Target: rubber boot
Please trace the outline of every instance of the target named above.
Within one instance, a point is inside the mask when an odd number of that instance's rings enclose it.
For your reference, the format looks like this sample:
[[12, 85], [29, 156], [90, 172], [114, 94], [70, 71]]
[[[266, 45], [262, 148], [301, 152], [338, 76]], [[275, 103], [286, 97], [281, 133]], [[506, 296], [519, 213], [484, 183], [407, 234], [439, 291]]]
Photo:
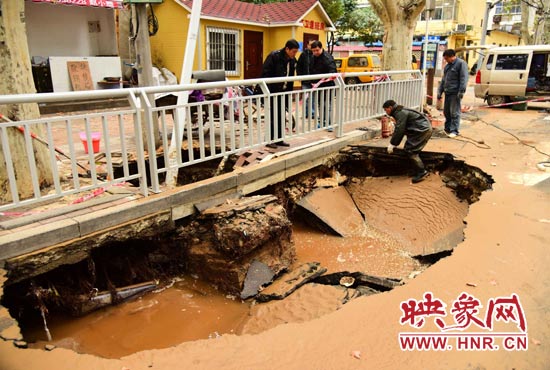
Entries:
[[417, 183], [425, 179], [425, 178], [428, 174], [428, 173], [425, 169], [424, 163], [422, 161], [419, 155], [417, 154], [413, 154], [409, 156], [412, 165], [415, 170], [416, 174], [412, 179], [412, 183]]

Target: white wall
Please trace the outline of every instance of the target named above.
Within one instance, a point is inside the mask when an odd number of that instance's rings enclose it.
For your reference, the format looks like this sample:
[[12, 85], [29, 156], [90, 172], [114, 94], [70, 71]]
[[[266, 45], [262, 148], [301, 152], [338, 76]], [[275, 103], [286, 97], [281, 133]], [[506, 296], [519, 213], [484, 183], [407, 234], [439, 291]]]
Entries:
[[[25, 13], [29, 51], [31, 56], [81, 56], [118, 55], [115, 30], [115, 14], [113, 9], [89, 7], [58, 5], [25, 1]], [[100, 32], [89, 32], [88, 21], [99, 21]]]

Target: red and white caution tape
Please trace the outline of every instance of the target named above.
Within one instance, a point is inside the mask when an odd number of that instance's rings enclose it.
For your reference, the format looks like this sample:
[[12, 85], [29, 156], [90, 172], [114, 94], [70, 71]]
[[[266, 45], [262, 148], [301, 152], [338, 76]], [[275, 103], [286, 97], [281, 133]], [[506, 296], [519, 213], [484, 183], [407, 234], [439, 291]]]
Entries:
[[487, 108], [499, 107], [506, 106], [521, 104], [530, 102], [545, 101], [549, 101], [550, 99], [550, 97], [545, 97], [541, 98], [531, 99], [528, 100], [511, 102], [507, 103], [498, 104], [486, 106], [485, 106], [478, 107], [482, 109]]
[[84, 196], [80, 197], [76, 199], [72, 202], [70, 203], [71, 205], [81, 203], [105, 193], [106, 189], [105, 187], [101, 187], [101, 188], [96, 189], [91, 193]]

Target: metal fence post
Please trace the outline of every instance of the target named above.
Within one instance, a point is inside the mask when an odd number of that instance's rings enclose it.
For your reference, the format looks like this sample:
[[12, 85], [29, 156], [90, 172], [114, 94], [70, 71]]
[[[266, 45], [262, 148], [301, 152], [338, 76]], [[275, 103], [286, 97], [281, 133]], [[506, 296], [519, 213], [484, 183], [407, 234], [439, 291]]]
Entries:
[[343, 127], [344, 119], [343, 121], [344, 105], [344, 95], [345, 83], [343, 79], [341, 74], [339, 74], [336, 79], [336, 84], [337, 88], [336, 95], [336, 113], [337, 111], [335, 122], [337, 126], [336, 135], [338, 137], [343, 137]]
[[[141, 121], [142, 117], [141, 112], [141, 107], [139, 102], [133, 91], [129, 91], [129, 101], [132, 107], [135, 111], [135, 117], [136, 121], [134, 127], [136, 131], [135, 135], [136, 145], [137, 164], [138, 170], [140, 177], [140, 190], [143, 195], [146, 196], [148, 195], [148, 190], [147, 177], [145, 165], [144, 152], [144, 147], [142, 134], [141, 127]], [[140, 93], [143, 98], [144, 93], [141, 91]], [[142, 100], [141, 104], [146, 104]], [[153, 174], [151, 174], [151, 178], [153, 178]]]

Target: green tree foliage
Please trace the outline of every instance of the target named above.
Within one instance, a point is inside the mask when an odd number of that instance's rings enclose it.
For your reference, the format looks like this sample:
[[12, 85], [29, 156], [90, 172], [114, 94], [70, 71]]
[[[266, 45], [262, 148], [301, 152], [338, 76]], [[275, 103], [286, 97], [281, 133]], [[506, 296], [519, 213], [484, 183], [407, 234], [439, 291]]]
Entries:
[[349, 13], [343, 21], [338, 24], [338, 36], [346, 35], [353, 39], [359, 40], [367, 43], [376, 41], [381, 39], [384, 32], [382, 23], [379, 18], [370, 7], [356, 9]]
[[343, 17], [344, 13], [344, 1], [351, 1], [349, 0], [320, 0], [320, 2], [323, 7], [332, 21], [337, 24], [339, 19]]
[[342, 0], [345, 14], [348, 14], [354, 11], [357, 7], [357, 0]]

